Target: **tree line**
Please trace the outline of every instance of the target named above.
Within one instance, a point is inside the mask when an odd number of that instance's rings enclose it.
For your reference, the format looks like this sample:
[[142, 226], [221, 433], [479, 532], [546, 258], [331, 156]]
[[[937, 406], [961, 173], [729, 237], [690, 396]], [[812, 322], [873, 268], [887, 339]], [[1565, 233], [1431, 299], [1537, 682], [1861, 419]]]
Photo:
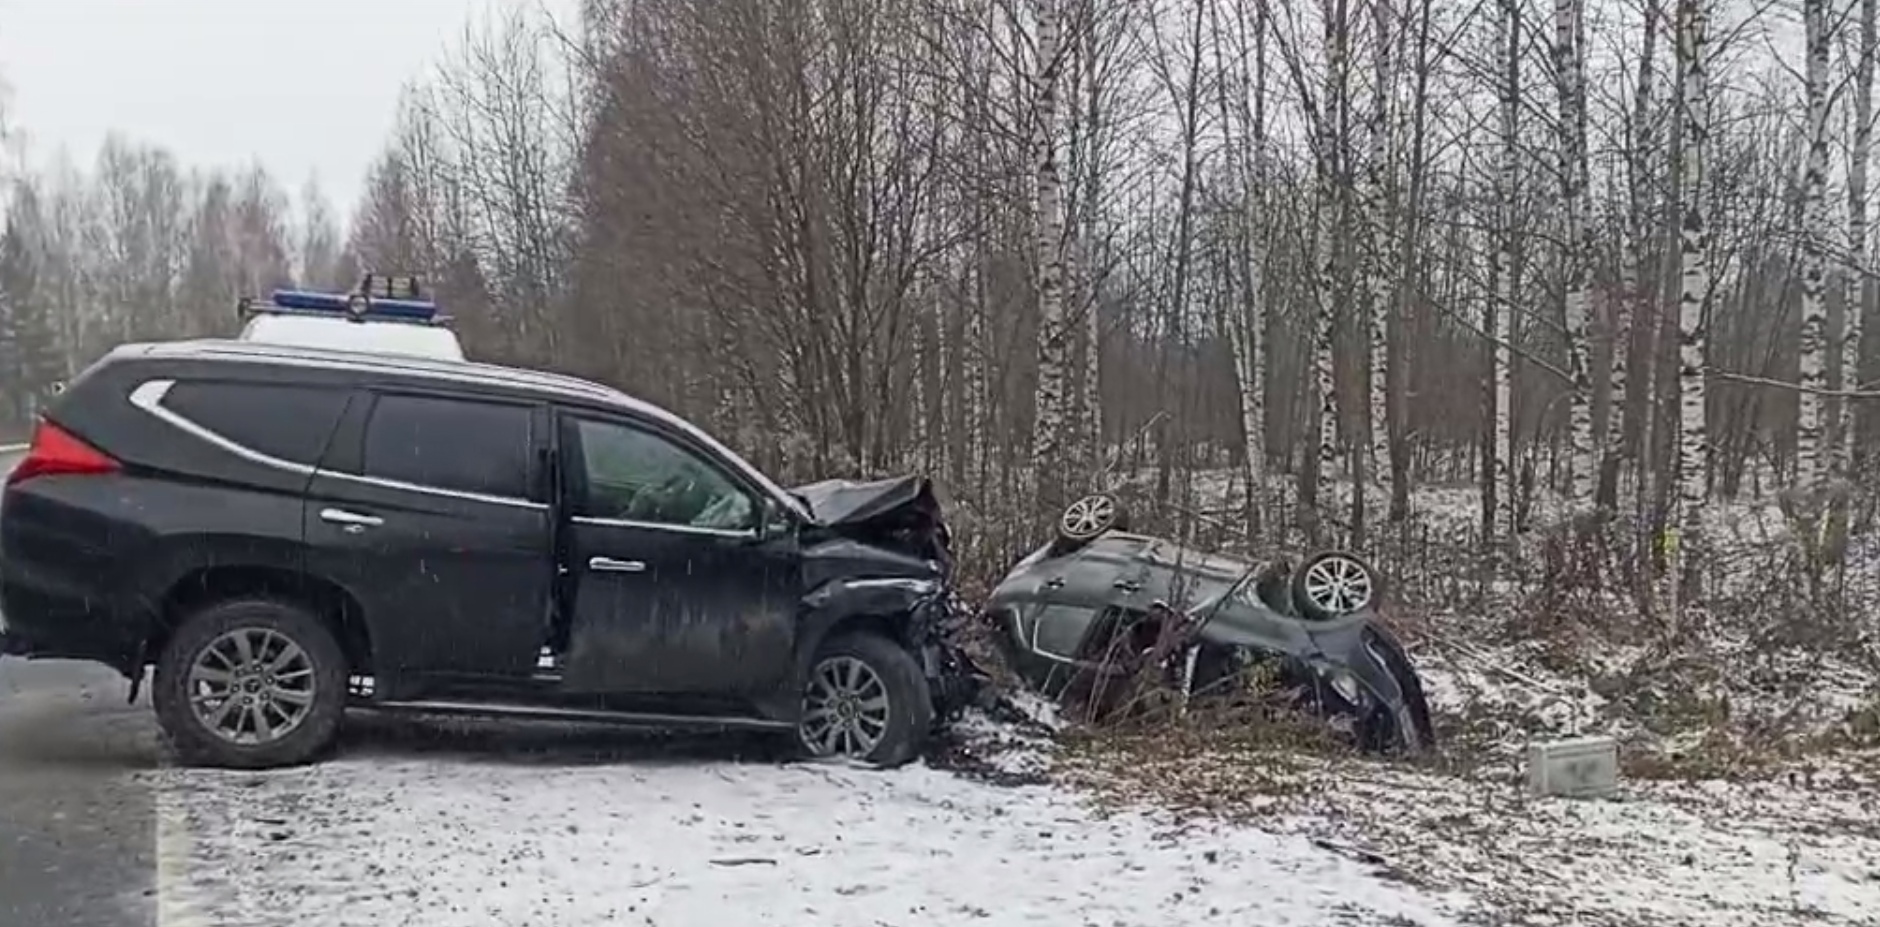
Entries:
[[697, 418], [773, 471], [803, 477], [922, 469], [941, 478], [969, 542], [1004, 554], [1077, 492], [1122, 487], [1161, 527], [1219, 525], [1244, 536], [1375, 547], [1415, 520], [1422, 487], [1475, 487], [1480, 515], [1470, 545], [1502, 558], [1527, 533], [1589, 513], [1660, 576], [1703, 558], [1705, 508], [1717, 500], [1790, 491], [1791, 510], [1846, 542], [1854, 486], [1880, 449], [1875, 336], [1862, 322], [1876, 297], [1869, 201], [1876, 0], [1309, 0], [587, 0], [574, 23], [521, 12], [472, 24], [444, 64], [410, 89], [344, 236], [322, 206], [284, 220], [286, 197], [262, 174], [188, 174], [158, 150], [108, 146], [92, 173], [16, 181], [0, 251], [0, 364], [12, 422], [25, 418], [45, 385], [122, 338], [225, 330], [233, 293], [287, 279], [338, 282], [363, 267], [425, 272], [481, 357], [557, 367], [617, 384]]

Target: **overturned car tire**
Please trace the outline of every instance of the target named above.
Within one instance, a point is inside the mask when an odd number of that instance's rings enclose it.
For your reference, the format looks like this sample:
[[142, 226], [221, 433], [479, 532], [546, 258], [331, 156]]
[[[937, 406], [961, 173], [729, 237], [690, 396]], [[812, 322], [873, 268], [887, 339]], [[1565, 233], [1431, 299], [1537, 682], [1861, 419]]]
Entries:
[[1111, 530], [1128, 530], [1129, 519], [1127, 510], [1118, 498], [1106, 493], [1093, 493], [1080, 498], [1067, 507], [1061, 516], [1057, 528], [1057, 547], [1062, 553], [1079, 548]]
[[1374, 608], [1382, 600], [1382, 577], [1365, 561], [1354, 554], [1342, 551], [1325, 551], [1307, 558], [1294, 572], [1292, 580], [1292, 594], [1295, 605], [1303, 616], [1313, 621], [1326, 621]]
[[812, 757], [844, 757], [882, 766], [900, 766], [917, 757], [934, 724], [934, 704], [928, 683], [914, 657], [898, 644], [874, 633], [844, 633], [825, 643], [812, 665], [805, 687], [803, 706], [797, 734], [802, 749]]

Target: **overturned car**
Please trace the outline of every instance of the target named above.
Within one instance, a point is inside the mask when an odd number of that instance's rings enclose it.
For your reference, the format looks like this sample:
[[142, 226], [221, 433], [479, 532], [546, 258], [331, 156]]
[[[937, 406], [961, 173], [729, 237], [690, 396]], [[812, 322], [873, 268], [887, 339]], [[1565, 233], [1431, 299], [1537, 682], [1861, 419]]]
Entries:
[[1080, 498], [1063, 513], [1055, 539], [1018, 562], [991, 593], [985, 608], [1004, 658], [1025, 682], [1049, 698], [1101, 696], [1106, 686], [1148, 667], [1185, 700], [1227, 695], [1244, 688], [1252, 669], [1268, 667], [1293, 704], [1324, 716], [1350, 732], [1365, 750], [1419, 752], [1435, 742], [1428, 707], [1419, 679], [1399, 641], [1377, 620], [1382, 581], [1367, 563], [1352, 554], [1335, 550], [1312, 555], [1295, 568], [1282, 558], [1251, 563], [1205, 554], [1162, 539], [1126, 532], [1119, 502], [1106, 494]]

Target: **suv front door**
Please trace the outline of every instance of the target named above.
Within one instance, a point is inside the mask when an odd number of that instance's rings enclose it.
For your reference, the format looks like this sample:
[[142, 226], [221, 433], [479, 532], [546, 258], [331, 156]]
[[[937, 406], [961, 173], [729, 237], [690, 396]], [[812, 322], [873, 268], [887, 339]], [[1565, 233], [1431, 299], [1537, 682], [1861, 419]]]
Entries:
[[799, 568], [794, 532], [763, 532], [764, 496], [703, 450], [649, 424], [583, 412], [564, 412], [559, 430], [566, 533], [563, 554], [569, 571], [571, 638], [564, 678], [567, 690], [585, 692], [754, 696], [775, 690], [793, 663]]
[[369, 630], [380, 692], [397, 698], [398, 681], [424, 676], [526, 677], [532, 674], [546, 633], [554, 571], [550, 533], [550, 508], [536, 464], [548, 418], [546, 406], [452, 395], [382, 392], [350, 410], [309, 484], [305, 520], [309, 572], [337, 581], [360, 605]]

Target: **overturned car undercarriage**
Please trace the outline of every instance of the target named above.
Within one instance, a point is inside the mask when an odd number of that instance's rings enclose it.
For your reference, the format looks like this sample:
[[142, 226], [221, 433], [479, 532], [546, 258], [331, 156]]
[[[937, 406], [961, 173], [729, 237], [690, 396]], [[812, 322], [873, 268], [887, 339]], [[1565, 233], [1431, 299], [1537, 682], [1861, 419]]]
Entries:
[[1422, 685], [1401, 644], [1377, 619], [1381, 580], [1366, 562], [1344, 551], [1320, 552], [1294, 567], [1283, 558], [1251, 563], [1206, 554], [1157, 538], [1126, 532], [1116, 500], [1101, 495], [1082, 498], [1065, 512], [1055, 540], [1019, 561], [995, 588], [983, 609], [1002, 657], [1027, 686], [1060, 703], [1081, 702], [1094, 720], [1135, 710], [1130, 682], [1148, 677], [1186, 704], [1240, 698], [1260, 679], [1272, 683], [1286, 705], [1321, 716], [1365, 750], [1416, 753], [1433, 746], [1434, 734]]

